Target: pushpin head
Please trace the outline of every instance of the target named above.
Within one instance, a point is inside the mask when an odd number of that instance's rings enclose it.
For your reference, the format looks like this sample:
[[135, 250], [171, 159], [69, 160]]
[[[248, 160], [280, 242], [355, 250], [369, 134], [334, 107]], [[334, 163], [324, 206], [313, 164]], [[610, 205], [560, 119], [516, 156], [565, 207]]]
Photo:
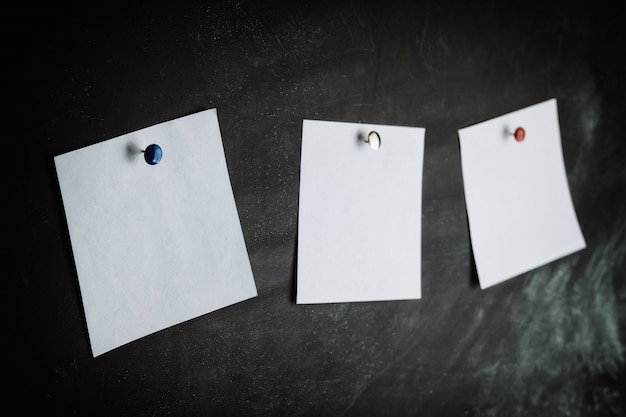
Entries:
[[514, 137], [516, 141], [521, 142], [524, 140], [525, 136], [525, 131], [522, 127], [518, 127], [515, 131], [514, 133]]
[[163, 152], [160, 146], [156, 144], [151, 144], [145, 149], [144, 153], [144, 157], [146, 162], [151, 165], [156, 165], [161, 161]]
[[371, 131], [368, 135], [366, 141], [369, 145], [372, 150], [377, 150], [380, 148], [381, 144], [381, 139], [379, 134], [375, 131]]

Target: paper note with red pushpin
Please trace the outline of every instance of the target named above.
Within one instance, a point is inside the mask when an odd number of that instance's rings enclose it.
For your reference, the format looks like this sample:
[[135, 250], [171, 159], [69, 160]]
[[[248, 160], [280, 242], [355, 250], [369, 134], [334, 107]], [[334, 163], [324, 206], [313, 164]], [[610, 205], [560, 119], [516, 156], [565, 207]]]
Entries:
[[586, 244], [579, 225], [570, 193], [563, 156], [556, 99], [552, 99], [460, 130], [459, 135], [464, 186], [471, 241], [479, 281], [482, 289], [492, 286], [585, 248]]

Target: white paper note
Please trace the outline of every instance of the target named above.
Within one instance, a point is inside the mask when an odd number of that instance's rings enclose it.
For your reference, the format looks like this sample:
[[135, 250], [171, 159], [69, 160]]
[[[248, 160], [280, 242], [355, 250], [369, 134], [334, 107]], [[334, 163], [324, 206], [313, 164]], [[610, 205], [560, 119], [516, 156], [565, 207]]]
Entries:
[[[459, 130], [463, 177], [472, 246], [480, 285], [484, 289], [582, 249], [586, 246], [576, 215], [569, 190], [563, 158], [556, 100], [552, 99], [470, 127]], [[522, 127], [526, 134], [523, 142], [517, 142], [511, 134], [518, 127]]]
[[[257, 295], [229, 178], [216, 111], [211, 109], [150, 127], [55, 157], [55, 163], [63, 201], [93, 355], [98, 355], [144, 336]], [[153, 166], [146, 163], [140, 150], [153, 143], [160, 145], [164, 152], [161, 162]]]
[[[421, 298], [421, 240], [422, 178], [425, 129], [420, 128], [321, 121], [303, 120], [299, 205], [297, 278], [297, 304], [413, 299]], [[373, 151], [362, 139], [372, 130], [378, 132], [382, 143], [379, 150]]]

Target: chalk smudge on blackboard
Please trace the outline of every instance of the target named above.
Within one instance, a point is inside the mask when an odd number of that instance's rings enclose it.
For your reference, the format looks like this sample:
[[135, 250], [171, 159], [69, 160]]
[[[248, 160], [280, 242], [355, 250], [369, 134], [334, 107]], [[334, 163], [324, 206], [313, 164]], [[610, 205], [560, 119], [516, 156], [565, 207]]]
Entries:
[[509, 313], [512, 329], [509, 336], [518, 338], [512, 351], [498, 350], [498, 357], [486, 362], [483, 369], [478, 370], [477, 376], [481, 382], [480, 396], [477, 400], [479, 415], [537, 415], [549, 410], [554, 415], [589, 415], [594, 410], [619, 408], [620, 393], [613, 387], [606, 387], [590, 399], [585, 390], [585, 382], [598, 378], [617, 376], [624, 366], [624, 352], [619, 333], [619, 307], [614, 288], [615, 273], [626, 260], [626, 215], [616, 221], [614, 230], [583, 251], [528, 275], [521, 297], [514, 300]]

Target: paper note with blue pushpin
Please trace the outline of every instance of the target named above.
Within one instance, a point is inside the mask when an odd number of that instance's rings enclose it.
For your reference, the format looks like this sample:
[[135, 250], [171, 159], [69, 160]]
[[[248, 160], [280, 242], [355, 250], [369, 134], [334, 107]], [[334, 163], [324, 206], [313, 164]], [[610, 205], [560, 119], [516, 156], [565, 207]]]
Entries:
[[297, 303], [302, 304], [416, 299], [421, 298], [421, 235], [422, 175], [425, 132], [424, 128], [325, 121], [303, 120], [298, 227], [297, 268]]
[[55, 162], [93, 355], [97, 356], [141, 337], [253, 297], [257, 294], [228, 173], [216, 110], [211, 109], [149, 127], [55, 157]]
[[583, 249], [586, 245], [579, 225], [570, 193], [563, 156], [556, 99], [552, 99], [460, 130], [459, 135], [465, 195], [472, 247], [480, 286], [484, 289]]

